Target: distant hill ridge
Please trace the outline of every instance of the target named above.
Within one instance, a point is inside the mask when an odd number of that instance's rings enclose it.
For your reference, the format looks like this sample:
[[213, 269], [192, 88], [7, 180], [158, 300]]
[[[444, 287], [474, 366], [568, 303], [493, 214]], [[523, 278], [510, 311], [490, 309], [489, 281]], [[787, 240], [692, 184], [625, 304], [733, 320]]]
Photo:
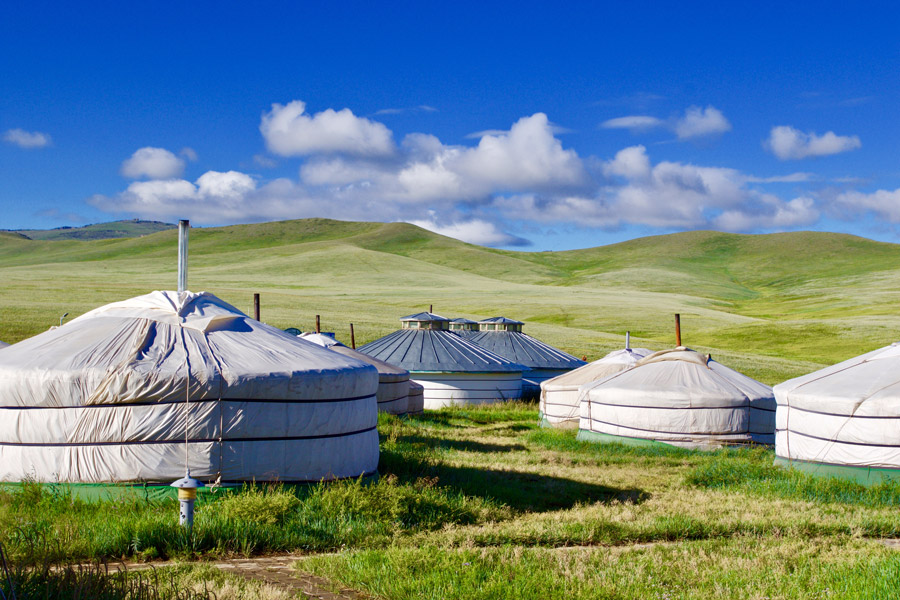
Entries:
[[[354, 222], [325, 219], [305, 219], [196, 229], [191, 233], [191, 257], [213, 256], [236, 267], [264, 261], [268, 270], [282, 263], [287, 272], [310, 258], [330, 255], [326, 269], [345, 274], [360, 269], [360, 252], [411, 259], [416, 263], [381, 260], [384, 269], [406, 269], [447, 268], [492, 279], [530, 284], [598, 287], [612, 285], [657, 292], [692, 294], [731, 301], [755, 298], [767, 289], [775, 291], [816, 280], [845, 277], [900, 269], [900, 245], [880, 242], [852, 235], [822, 232], [796, 232], [769, 234], [738, 234], [709, 231], [695, 231], [646, 237], [610, 245], [570, 251], [534, 252], [500, 250], [466, 243], [405, 223]], [[175, 225], [150, 221], [122, 221], [79, 228], [47, 231], [71, 235], [26, 239], [0, 235], [0, 266], [144, 258], [169, 256], [175, 251]], [[72, 235], [79, 231], [124, 232], [120, 236], [105, 235], [91, 240], [89, 235]]]
[[75, 227], [65, 226], [47, 230], [8, 230], [9, 233], [16, 233], [33, 240], [95, 240], [139, 237], [175, 228], [174, 224], [156, 221], [133, 219]]

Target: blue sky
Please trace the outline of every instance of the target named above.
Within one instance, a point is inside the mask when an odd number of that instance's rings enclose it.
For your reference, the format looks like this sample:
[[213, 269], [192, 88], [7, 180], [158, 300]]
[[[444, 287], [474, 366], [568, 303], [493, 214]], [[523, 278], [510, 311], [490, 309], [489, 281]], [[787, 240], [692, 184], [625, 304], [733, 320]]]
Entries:
[[185, 217], [202, 226], [315, 216], [359, 220], [405, 220], [479, 244], [540, 250], [584, 247], [672, 231], [714, 229], [747, 233], [814, 229], [846, 232], [892, 242], [900, 241], [900, 41], [896, 34], [899, 10], [889, 4], [789, 6], [773, 3], [421, 3], [182, 3], [160, 4], [12, 2], [5, 5], [0, 30], [0, 228], [46, 228], [136, 217], [172, 221]]

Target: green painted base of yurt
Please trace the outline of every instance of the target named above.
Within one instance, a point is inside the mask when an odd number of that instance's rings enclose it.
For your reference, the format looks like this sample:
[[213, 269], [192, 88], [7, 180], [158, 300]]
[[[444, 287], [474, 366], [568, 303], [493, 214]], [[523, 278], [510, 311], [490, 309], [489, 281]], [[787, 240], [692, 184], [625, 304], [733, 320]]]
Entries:
[[816, 476], [838, 478], [851, 480], [864, 485], [875, 485], [887, 481], [900, 481], [900, 469], [890, 468], [859, 467], [797, 460], [791, 460], [781, 457], [776, 457], [773, 464], [786, 468], [791, 468]]
[[670, 448], [675, 447], [670, 444], [654, 440], [639, 438], [625, 437], [579, 429], [576, 439], [580, 441], [587, 441], [599, 443], [613, 443], [634, 446], [667, 447]]

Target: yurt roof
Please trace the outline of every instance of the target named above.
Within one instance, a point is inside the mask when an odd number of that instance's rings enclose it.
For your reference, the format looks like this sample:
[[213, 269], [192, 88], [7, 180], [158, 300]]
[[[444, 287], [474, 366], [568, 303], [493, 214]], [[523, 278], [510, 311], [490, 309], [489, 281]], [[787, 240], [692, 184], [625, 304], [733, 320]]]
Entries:
[[487, 318], [477, 322], [480, 324], [507, 324], [520, 325], [524, 324], [523, 322], [511, 319], [501, 316], [497, 317]]
[[408, 321], [445, 321], [449, 322], [448, 318], [428, 312], [423, 312], [399, 318], [401, 322]]
[[610, 352], [602, 358], [543, 382], [542, 387], [549, 389], [576, 389], [582, 385], [607, 377], [632, 366], [643, 358], [650, 355], [654, 351], [644, 348], [627, 348]]
[[402, 329], [359, 348], [359, 351], [387, 362], [404, 368], [412, 372], [520, 372], [527, 369], [521, 365], [474, 344], [453, 332], [437, 329]]
[[374, 370], [369, 364], [335, 353], [248, 317], [234, 307], [209, 293], [159, 291], [95, 309], [69, 322], [16, 344], [0, 357], [0, 395], [5, 405], [54, 407], [139, 402], [183, 401], [189, 365], [190, 398], [262, 398], [278, 401], [285, 393], [297, 398], [316, 393], [314, 385], [293, 384], [295, 377], [307, 382], [328, 376], [330, 392], [338, 397], [354, 397], [371, 393], [372, 379], [358, 376], [366, 369]]
[[[549, 369], [573, 369], [583, 366], [586, 362], [519, 331], [502, 331], [481, 331], [467, 339], [471, 342], [515, 362], [530, 368]], [[507, 319], [502, 323], [509, 324], [519, 324], [519, 322]], [[499, 323], [501, 321], [491, 320], [490, 322]]]
[[479, 322], [465, 318], [455, 318], [450, 321], [451, 323], [462, 324], [476, 324]]
[[788, 404], [793, 408], [812, 410], [826, 413], [833, 412], [841, 414], [851, 404], [853, 416], [900, 416], [900, 341], [887, 346], [806, 375], [783, 382], [773, 387], [779, 404]]
[[371, 364], [377, 368], [379, 373], [383, 380], [385, 375], [394, 376], [401, 379], [409, 377], [409, 371], [401, 367], [396, 366], [348, 347], [329, 335], [321, 333], [309, 333], [301, 335], [302, 339], [315, 343], [346, 356]]
[[660, 401], [675, 408], [695, 408], [723, 401], [730, 402], [750, 401], [772, 398], [772, 389], [764, 384], [725, 366], [706, 356], [683, 346], [656, 352], [639, 360], [633, 368], [621, 371], [597, 382], [590, 390], [591, 398], [597, 393], [614, 394], [618, 403], [639, 406], [658, 406]]
[[0, 341], [0, 348], [4, 348], [9, 346], [11, 345], [2, 341]]

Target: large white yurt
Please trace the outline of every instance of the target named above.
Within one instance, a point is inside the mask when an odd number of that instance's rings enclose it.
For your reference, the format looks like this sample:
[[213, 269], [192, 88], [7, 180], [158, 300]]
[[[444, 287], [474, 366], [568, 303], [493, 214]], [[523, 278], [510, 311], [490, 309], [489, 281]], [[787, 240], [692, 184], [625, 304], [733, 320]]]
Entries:
[[720, 364], [709, 357], [684, 347], [652, 353], [638, 361], [633, 367], [583, 387], [579, 439], [643, 444], [657, 442], [692, 448], [710, 448], [737, 443], [773, 443], [775, 398], [770, 387]]
[[359, 351], [409, 371], [411, 379], [424, 387], [424, 409], [438, 409], [446, 406], [489, 403], [521, 398], [522, 389], [522, 374], [524, 367], [472, 343], [448, 330], [449, 319], [427, 312], [401, 318], [402, 329], [359, 348]]
[[471, 337], [478, 334], [479, 329], [478, 327], [478, 323], [479, 322], [464, 318], [457, 318], [451, 320], [449, 324], [449, 330], [463, 337]]
[[0, 481], [19, 481], [29, 477], [45, 482], [170, 482], [185, 475], [186, 460], [192, 475], [201, 480], [294, 482], [353, 477], [375, 472], [379, 457], [376, 408], [377, 372], [371, 365], [329, 351], [250, 318], [209, 293], [157, 292], [104, 306], [0, 352]]
[[523, 375], [523, 396], [537, 396], [540, 392], [540, 386], [542, 382], [585, 365], [586, 362], [553, 347], [522, 332], [523, 322], [501, 317], [493, 317], [478, 322], [480, 332], [467, 340], [508, 359], [529, 368]]
[[580, 416], [580, 398], [579, 391], [581, 387], [631, 367], [638, 361], [654, 352], [644, 348], [627, 348], [611, 352], [602, 358], [553, 378], [541, 382], [540, 409], [541, 425], [564, 428], [578, 428]]
[[774, 390], [777, 403], [776, 424], [776, 462], [820, 474], [854, 479], [863, 483], [876, 483], [886, 479], [900, 479], [900, 342], [890, 345], [821, 370], [775, 385]]
[[303, 333], [300, 338], [317, 344], [337, 353], [353, 358], [372, 365], [378, 370], [379, 382], [377, 396], [378, 410], [390, 414], [401, 415], [407, 413], [410, 382], [410, 375], [408, 370], [390, 364], [350, 348], [336, 340], [332, 334], [324, 333]]

